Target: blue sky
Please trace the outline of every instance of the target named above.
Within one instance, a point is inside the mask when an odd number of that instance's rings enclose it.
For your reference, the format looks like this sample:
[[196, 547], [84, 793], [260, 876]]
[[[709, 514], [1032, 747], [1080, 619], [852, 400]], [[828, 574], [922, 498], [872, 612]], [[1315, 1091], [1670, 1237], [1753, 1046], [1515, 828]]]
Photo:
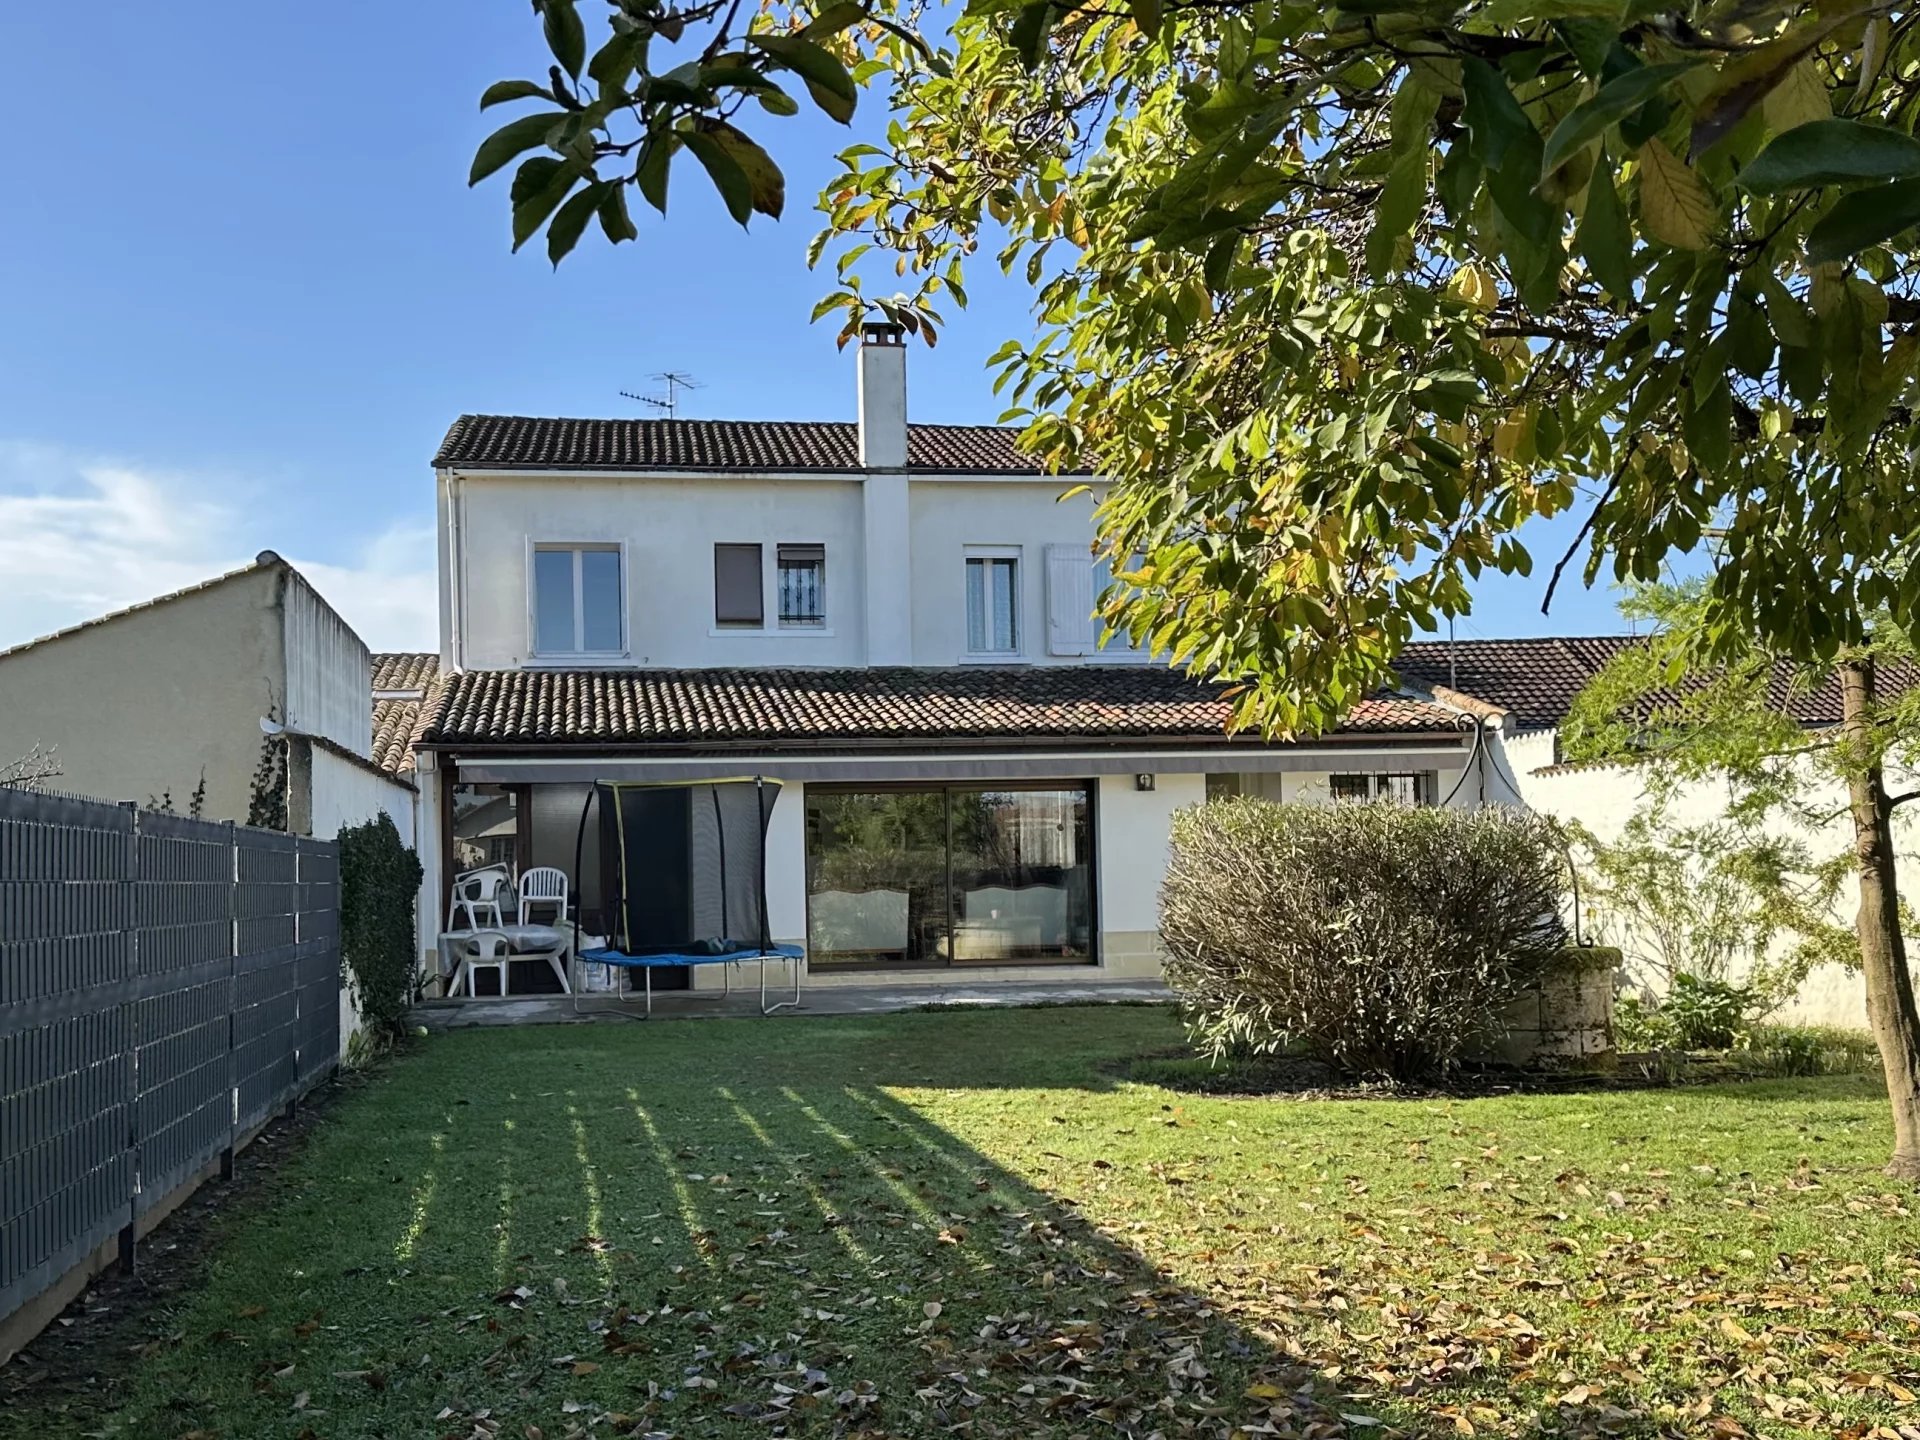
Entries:
[[[852, 358], [834, 351], [832, 325], [807, 322], [830, 277], [805, 268], [812, 199], [848, 132], [810, 113], [772, 132], [789, 180], [789, 216], [742, 233], [696, 175], [677, 176], [668, 223], [635, 206], [642, 239], [613, 251], [592, 234], [556, 274], [534, 249], [510, 255], [503, 181], [465, 188], [471, 151], [495, 120], [475, 108], [486, 83], [543, 70], [540, 36], [524, 0], [347, 0], [308, 6], [208, 0], [173, 7], [100, 0], [90, 6], [0, 6], [0, 52], [9, 62], [0, 115], [14, 137], [0, 267], [0, 647], [194, 580], [273, 548], [299, 563], [376, 648], [432, 646], [431, 453], [457, 413], [642, 414], [620, 390], [652, 391], [651, 372], [687, 370], [704, 382], [681, 413], [705, 417], [851, 419]], [[982, 362], [1004, 339], [1030, 331], [1025, 290], [980, 269], [935, 351], [910, 355], [910, 408], [919, 421], [992, 421], [999, 412]], [[1488, 583], [1463, 636], [1618, 630], [1610, 597], [1570, 592], [1540, 618], [1544, 573], [1572, 533], [1571, 523], [1532, 536], [1544, 562], [1535, 580]]]

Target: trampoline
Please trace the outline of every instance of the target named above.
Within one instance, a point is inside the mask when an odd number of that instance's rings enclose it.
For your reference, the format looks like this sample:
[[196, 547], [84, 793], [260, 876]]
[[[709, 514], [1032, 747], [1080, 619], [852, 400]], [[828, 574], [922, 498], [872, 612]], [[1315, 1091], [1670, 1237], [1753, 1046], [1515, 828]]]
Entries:
[[[575, 912], [575, 955], [580, 961], [608, 966], [610, 974], [641, 972], [647, 1016], [651, 1016], [654, 971], [717, 964], [724, 966], [723, 994], [731, 995], [732, 966], [758, 961], [761, 1014], [799, 1006], [803, 950], [796, 945], [777, 945], [771, 940], [766, 903], [766, 832], [780, 783], [759, 776], [694, 782], [597, 782], [582, 808], [576, 843], [574, 875], [582, 876], [588, 822], [598, 810], [600, 919], [607, 943], [586, 949], [579, 948], [579, 913]], [[791, 964], [792, 995], [769, 1003], [766, 968], [770, 961]]]

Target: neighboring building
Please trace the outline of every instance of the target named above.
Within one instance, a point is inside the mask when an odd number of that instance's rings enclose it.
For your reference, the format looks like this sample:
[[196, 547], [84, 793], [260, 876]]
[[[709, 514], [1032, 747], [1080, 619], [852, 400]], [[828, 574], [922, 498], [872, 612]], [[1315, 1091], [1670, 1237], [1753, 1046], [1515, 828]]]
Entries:
[[1101, 646], [1092, 602], [1107, 580], [1091, 555], [1099, 482], [1072, 499], [997, 427], [908, 424], [904, 343], [894, 327], [870, 326], [858, 353], [858, 421], [844, 424], [461, 416], [437, 454], [441, 660], [413, 731], [415, 777], [438, 817], [443, 861], [431, 866], [427, 906], [439, 911], [452, 872], [495, 859], [585, 871], [585, 910], [596, 911], [594, 854], [576, 868], [575, 839], [590, 782], [758, 774], [785, 782], [770, 840], [768, 896], [774, 938], [808, 945], [810, 984], [880, 971], [935, 979], [955, 965], [1015, 978], [1074, 963], [1123, 977], [1158, 973], [1157, 905], [1172, 812], [1222, 788], [1301, 796], [1370, 792], [1473, 804], [1481, 785], [1464, 785], [1475, 717], [1419, 696], [1364, 700], [1338, 732], [1307, 744], [1270, 744], [1226, 734], [1229, 707], [1217, 694], [1120, 643]]
[[[1477, 705], [1500, 721], [1488, 734], [1488, 790], [1493, 799], [1580, 824], [1602, 842], [1613, 842], [1650, 802], [1645, 771], [1631, 763], [1565, 764], [1560, 733], [1576, 695], [1605, 665], [1637, 641], [1627, 635], [1417, 643], [1397, 663], [1402, 678], [1456, 704]], [[1776, 1018], [1796, 1022], [1864, 1027], [1866, 1023], [1864, 982], [1857, 972], [1828, 965], [1814, 972]], [[1804, 826], [1779, 817], [1768, 822], [1770, 834], [1803, 842], [1817, 860], [1845, 852], [1852, 844], [1845, 789], [1836, 779], [1815, 780], [1814, 807], [1832, 817], [1820, 826]], [[1684, 826], [1708, 825], [1725, 817], [1731, 796], [1725, 781], [1710, 778], [1682, 784], [1663, 798], [1669, 823]], [[1841, 697], [1837, 679], [1816, 691], [1794, 691], [1783, 666], [1773, 699], [1809, 732], [1834, 729], [1841, 721]], [[1914, 844], [1920, 840], [1920, 819], [1908, 808], [1895, 811], [1895, 829], [1906, 894], [1920, 879], [1913, 866]], [[1602, 917], [1603, 939], [1622, 945], [1630, 958], [1657, 954], [1657, 943]], [[1882, 688], [1894, 692], [1920, 684], [1920, 668], [1899, 664], [1882, 673]], [[1842, 888], [1831, 919], [1850, 926], [1857, 901], [1851, 885]], [[1896, 792], [1914, 788], [1916, 776], [1896, 775], [1889, 780]]]
[[414, 827], [414, 791], [371, 759], [370, 660], [366, 646], [292, 565], [268, 550], [247, 567], [0, 652], [0, 758], [48, 751], [57, 772], [48, 787], [104, 799], [165, 804], [215, 820], [247, 821], [263, 803], [282, 810], [293, 832], [331, 836], [344, 824], [387, 809], [411, 844]]

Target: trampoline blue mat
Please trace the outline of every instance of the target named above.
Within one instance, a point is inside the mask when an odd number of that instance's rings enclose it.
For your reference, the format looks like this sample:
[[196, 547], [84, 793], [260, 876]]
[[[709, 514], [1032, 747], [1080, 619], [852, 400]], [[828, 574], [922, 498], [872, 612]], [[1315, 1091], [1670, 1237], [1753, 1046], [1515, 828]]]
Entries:
[[663, 968], [770, 958], [802, 959], [804, 955], [802, 948], [795, 945], [775, 945], [770, 947], [746, 946], [735, 950], [693, 953], [670, 953], [633, 956], [611, 948], [584, 949], [576, 956], [580, 961], [633, 968]]

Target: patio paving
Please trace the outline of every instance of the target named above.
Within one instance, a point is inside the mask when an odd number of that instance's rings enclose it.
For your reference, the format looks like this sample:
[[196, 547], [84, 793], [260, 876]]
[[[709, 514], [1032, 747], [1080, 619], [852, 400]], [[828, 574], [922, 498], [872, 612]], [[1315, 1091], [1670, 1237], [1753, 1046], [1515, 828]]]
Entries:
[[[993, 1008], [1057, 1004], [1171, 1004], [1173, 995], [1159, 981], [1090, 979], [1070, 982], [837, 985], [803, 990], [799, 1009], [784, 1009], [767, 1018], [876, 1014], [936, 1006]], [[412, 1009], [411, 1022], [434, 1032], [480, 1027], [601, 1022], [628, 1023], [646, 1018], [640, 997], [615, 998], [604, 992], [585, 992], [576, 998], [564, 996], [487, 997], [425, 1001]], [[655, 992], [653, 1020], [759, 1016], [758, 987], [737, 987], [731, 996], [705, 992]]]

